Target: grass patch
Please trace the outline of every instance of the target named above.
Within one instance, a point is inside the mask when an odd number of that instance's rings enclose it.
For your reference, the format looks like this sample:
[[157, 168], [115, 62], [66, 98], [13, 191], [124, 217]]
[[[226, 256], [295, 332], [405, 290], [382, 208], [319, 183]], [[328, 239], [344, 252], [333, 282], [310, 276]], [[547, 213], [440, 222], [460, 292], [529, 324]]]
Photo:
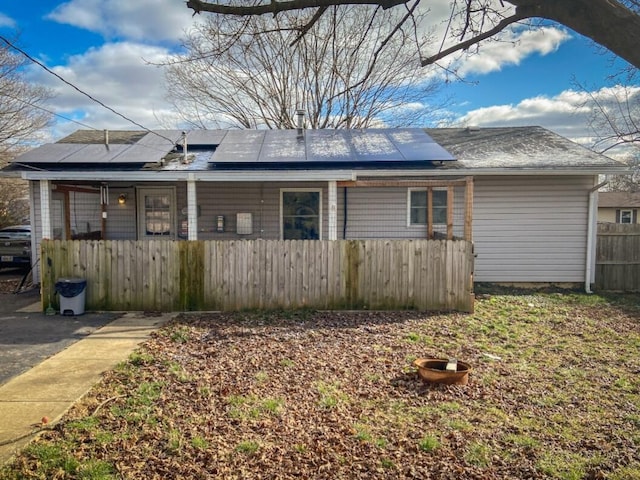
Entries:
[[242, 441], [236, 446], [235, 451], [245, 454], [253, 454], [257, 453], [260, 448], [259, 442], [252, 441]]
[[323, 381], [317, 381], [315, 386], [319, 395], [318, 405], [326, 409], [333, 409], [341, 405], [348, 403], [349, 399], [348, 395], [341, 390], [341, 386], [339, 382], [328, 383]]
[[418, 443], [419, 448], [423, 451], [429, 453], [435, 452], [441, 445], [440, 441], [437, 436], [429, 435], [420, 439]]
[[490, 446], [483, 442], [475, 441], [470, 443], [465, 451], [464, 456], [464, 460], [470, 464], [479, 467], [486, 467], [490, 465], [492, 452]]

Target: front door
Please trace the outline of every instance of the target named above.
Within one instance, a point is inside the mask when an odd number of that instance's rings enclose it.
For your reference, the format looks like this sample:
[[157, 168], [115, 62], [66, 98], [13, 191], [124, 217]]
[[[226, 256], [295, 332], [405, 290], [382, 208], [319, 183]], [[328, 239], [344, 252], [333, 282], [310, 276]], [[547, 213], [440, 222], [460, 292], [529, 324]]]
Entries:
[[175, 239], [176, 233], [176, 213], [175, 188], [171, 187], [150, 187], [146, 188], [139, 188], [137, 196], [138, 202], [138, 238], [142, 240], [147, 239]]

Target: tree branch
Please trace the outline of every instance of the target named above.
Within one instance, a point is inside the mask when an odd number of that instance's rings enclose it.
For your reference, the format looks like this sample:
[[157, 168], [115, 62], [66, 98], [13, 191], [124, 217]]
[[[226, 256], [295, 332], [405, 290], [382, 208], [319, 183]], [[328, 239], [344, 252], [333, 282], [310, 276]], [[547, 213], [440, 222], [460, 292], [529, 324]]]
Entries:
[[322, 15], [324, 14], [328, 7], [324, 6], [319, 8], [311, 19], [305, 25], [301, 27], [297, 36], [295, 40], [289, 46], [293, 46], [300, 41], [303, 36], [312, 28], [314, 24], [316, 24]]
[[224, 5], [198, 0], [187, 0], [186, 6], [194, 11], [194, 15], [203, 12], [240, 16], [253, 16], [266, 14], [270, 13], [275, 14], [286, 11], [300, 10], [308, 8], [327, 7], [337, 5], [376, 5], [386, 9], [407, 3], [408, 0], [290, 0], [281, 2], [275, 1], [257, 5], [248, 5], [244, 6], [236, 5]]
[[447, 49], [443, 50], [432, 56], [422, 60], [420, 65], [425, 66], [430, 65], [455, 52], [468, 49], [469, 47], [495, 35], [503, 30], [510, 25], [518, 22], [528, 17], [517, 13], [515, 15], [506, 18], [501, 21], [493, 28], [481, 34], [463, 42], [461, 42]]

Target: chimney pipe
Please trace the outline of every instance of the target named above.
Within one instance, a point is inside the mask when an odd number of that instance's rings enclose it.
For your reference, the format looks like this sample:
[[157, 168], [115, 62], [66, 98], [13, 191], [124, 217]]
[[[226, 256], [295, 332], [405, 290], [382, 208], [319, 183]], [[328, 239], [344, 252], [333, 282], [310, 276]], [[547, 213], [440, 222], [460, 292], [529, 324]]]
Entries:
[[109, 131], [108, 129], [104, 129], [104, 143], [107, 148], [109, 145]]
[[297, 129], [298, 137], [302, 137], [304, 128], [304, 122], [305, 112], [303, 109], [299, 109], [296, 111], [297, 119]]
[[187, 144], [187, 132], [183, 130], [182, 134], [182, 138], [183, 158], [183, 164], [187, 164], [188, 163]]

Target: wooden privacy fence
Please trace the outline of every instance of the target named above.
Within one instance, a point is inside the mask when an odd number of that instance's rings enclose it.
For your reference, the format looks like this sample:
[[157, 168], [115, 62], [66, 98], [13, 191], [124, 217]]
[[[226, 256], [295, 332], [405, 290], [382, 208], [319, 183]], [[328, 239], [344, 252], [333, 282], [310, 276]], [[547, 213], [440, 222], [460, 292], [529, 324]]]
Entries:
[[596, 289], [601, 290], [636, 292], [640, 291], [640, 225], [612, 224], [598, 224], [596, 263]]
[[223, 241], [76, 241], [44, 240], [41, 251], [43, 307], [47, 307], [50, 293], [54, 308], [60, 305], [53, 286], [58, 279], [73, 277], [87, 279], [86, 310], [136, 310], [161, 311], [269, 309], [308, 307], [322, 309], [403, 309], [471, 311], [473, 307], [473, 243], [462, 240], [370, 240], [311, 241], [293, 240], [281, 241], [259, 240]]

